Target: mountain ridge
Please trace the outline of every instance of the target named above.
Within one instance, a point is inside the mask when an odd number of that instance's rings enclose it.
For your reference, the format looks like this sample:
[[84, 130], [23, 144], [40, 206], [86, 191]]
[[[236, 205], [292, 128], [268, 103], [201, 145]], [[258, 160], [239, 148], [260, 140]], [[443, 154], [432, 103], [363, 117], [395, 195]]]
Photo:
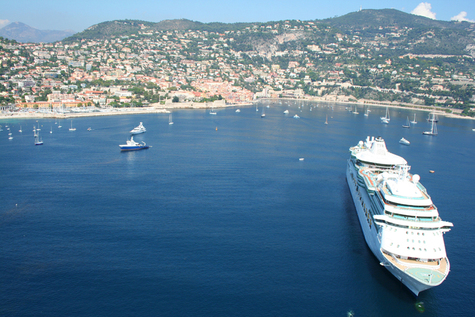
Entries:
[[59, 41], [76, 33], [71, 30], [39, 30], [29, 26], [27, 24], [20, 22], [13, 22], [0, 29], [0, 36], [10, 39], [15, 40], [22, 43], [32, 42], [36, 43], [41, 42], [49, 43]]

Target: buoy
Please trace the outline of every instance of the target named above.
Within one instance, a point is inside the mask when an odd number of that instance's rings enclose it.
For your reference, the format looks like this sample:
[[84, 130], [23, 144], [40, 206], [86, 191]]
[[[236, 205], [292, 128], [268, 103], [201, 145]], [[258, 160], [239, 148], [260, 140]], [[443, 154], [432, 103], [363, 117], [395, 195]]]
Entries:
[[424, 303], [422, 302], [416, 302], [415, 305], [416, 310], [421, 313], [423, 313], [425, 310]]

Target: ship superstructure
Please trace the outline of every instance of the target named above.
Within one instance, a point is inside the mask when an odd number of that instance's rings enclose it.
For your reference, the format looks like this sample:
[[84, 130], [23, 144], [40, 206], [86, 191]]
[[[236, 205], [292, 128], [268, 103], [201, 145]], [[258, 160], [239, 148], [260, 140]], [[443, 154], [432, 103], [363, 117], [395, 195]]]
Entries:
[[443, 234], [451, 229], [452, 223], [441, 220], [437, 208], [433, 203], [425, 188], [420, 182], [420, 176], [416, 174], [412, 175], [405, 159], [389, 152], [382, 138], [368, 137], [365, 142], [361, 141], [355, 146], [350, 148], [351, 155], [347, 165], [347, 180], [366, 242], [381, 264], [385, 267], [417, 296], [422, 291], [441, 284], [446, 278], [450, 270], [450, 265], [446, 252]]

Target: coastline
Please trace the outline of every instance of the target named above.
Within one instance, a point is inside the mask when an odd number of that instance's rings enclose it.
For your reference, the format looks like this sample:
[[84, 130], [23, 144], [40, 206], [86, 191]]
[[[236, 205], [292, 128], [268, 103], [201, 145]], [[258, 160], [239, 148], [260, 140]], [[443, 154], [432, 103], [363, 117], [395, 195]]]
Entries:
[[264, 100], [308, 101], [328, 103], [350, 104], [360, 106], [386, 107], [400, 109], [410, 109], [419, 111], [432, 112], [438, 115], [453, 118], [474, 120], [475, 118], [459, 115], [463, 111], [459, 109], [451, 109], [453, 113], [447, 113], [444, 108], [440, 108], [410, 104], [405, 105], [397, 104], [378, 103], [371, 100], [359, 101], [351, 101], [338, 99], [334, 100], [330, 100], [321, 98], [262, 98], [250, 103], [232, 104], [225, 104], [223, 101], [218, 104], [214, 103], [211, 105], [207, 103], [167, 103], [164, 105], [155, 104], [148, 107], [118, 108], [103, 109], [92, 112], [74, 112], [64, 113], [31, 111], [27, 112], [4, 112], [0, 113], [0, 120], [9, 119], [20, 119], [18, 118], [31, 119], [49, 118], [56, 119], [64, 119], [82, 117], [90, 117], [135, 114], [160, 113], [169, 113], [173, 110], [180, 109], [200, 109], [223, 108], [246, 106], [251, 106], [255, 103]]

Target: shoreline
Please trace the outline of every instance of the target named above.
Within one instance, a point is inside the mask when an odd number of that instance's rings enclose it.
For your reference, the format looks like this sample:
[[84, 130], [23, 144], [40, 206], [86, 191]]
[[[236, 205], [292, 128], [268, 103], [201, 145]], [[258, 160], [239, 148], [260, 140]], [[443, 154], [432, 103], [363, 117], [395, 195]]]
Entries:
[[[461, 115], [456, 113], [447, 113], [444, 108], [430, 108], [429, 106], [411, 105], [401, 105], [378, 103], [370, 100], [362, 102], [358, 102], [342, 100], [325, 100], [318, 98], [302, 98], [298, 99], [292, 98], [262, 98], [250, 103], [232, 104], [227, 105], [222, 103], [218, 105], [214, 105], [195, 103], [168, 103], [165, 105], [146, 107], [122, 108], [113, 108], [106, 111], [88, 112], [56, 113], [26, 112], [14, 112], [0, 113], [0, 120], [11, 119], [42, 119], [46, 118], [57, 119], [62, 119], [86, 117], [92, 117], [118, 115], [160, 113], [166, 114], [171, 112], [171, 110], [182, 109], [200, 109], [223, 108], [227, 108], [245, 106], [251, 106], [258, 102], [266, 100], [304, 101], [328, 103], [350, 104], [360, 106], [370, 106], [422, 111], [429, 112], [433, 112], [438, 115], [453, 118], [474, 120], [475, 118]], [[457, 110], [460, 114], [462, 111], [458, 109], [449, 109], [453, 111]]]

